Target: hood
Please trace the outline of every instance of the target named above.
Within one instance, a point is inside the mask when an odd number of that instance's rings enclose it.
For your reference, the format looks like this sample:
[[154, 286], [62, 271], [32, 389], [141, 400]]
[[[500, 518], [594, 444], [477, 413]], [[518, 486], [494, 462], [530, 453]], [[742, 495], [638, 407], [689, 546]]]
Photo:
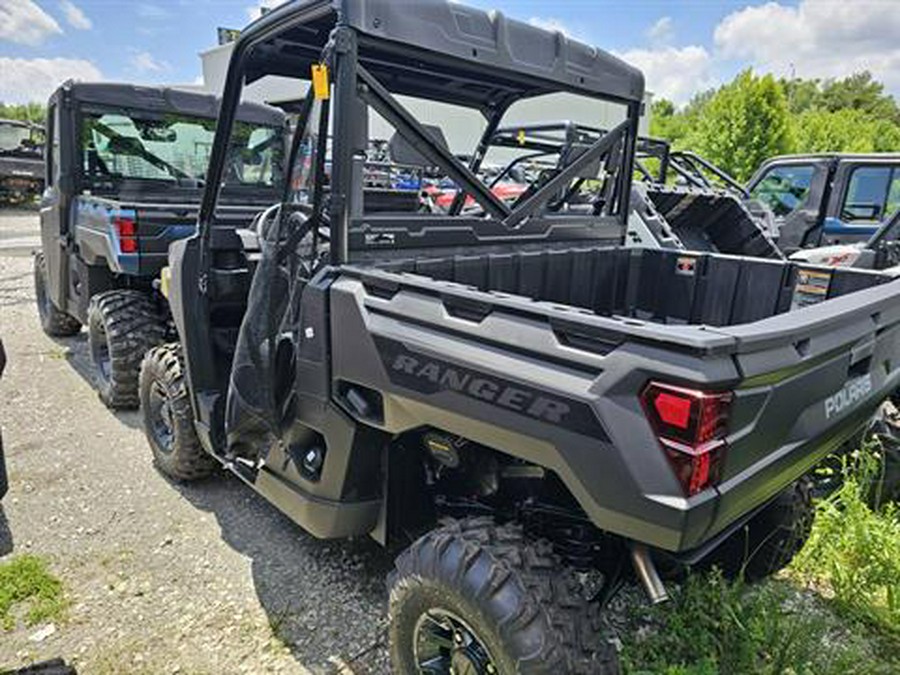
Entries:
[[864, 243], [857, 243], [853, 244], [841, 244], [797, 251], [789, 257], [789, 260], [833, 267], [850, 267], [856, 262], [865, 247]]

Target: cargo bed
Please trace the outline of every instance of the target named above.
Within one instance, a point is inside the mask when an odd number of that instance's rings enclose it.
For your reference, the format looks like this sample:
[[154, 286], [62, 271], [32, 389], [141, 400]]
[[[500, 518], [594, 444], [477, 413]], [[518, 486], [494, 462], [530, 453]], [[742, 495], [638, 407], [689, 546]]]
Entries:
[[549, 251], [427, 257], [378, 263], [374, 268], [454, 283], [494, 294], [513, 295], [608, 317], [626, 317], [666, 325], [732, 326], [750, 323], [892, 281], [889, 276], [850, 268], [830, 268], [753, 258], [667, 250], [576, 247]]
[[[730, 526], [810, 469], [828, 453], [853, 438], [880, 403], [900, 382], [900, 295], [889, 277], [862, 270], [820, 268], [788, 262], [662, 250], [581, 247], [547, 251], [405, 259], [345, 268], [333, 287], [332, 330], [346, 332], [361, 311], [375, 342], [347, 338], [336, 342], [334, 378], [393, 392], [385, 401], [385, 418], [402, 417], [417, 383], [373, 372], [372, 359], [389, 365], [393, 354], [412, 354], [412, 359], [510, 381], [585, 403], [602, 423], [601, 440], [575, 425], [564, 427], [526, 423], [491, 406], [470, 406], [439, 387], [432, 395], [437, 409], [455, 408], [468, 419], [452, 432], [472, 434], [474, 420], [508, 431], [488, 433], [478, 441], [499, 448], [511, 443], [532, 460], [557, 472], [597, 526], [671, 550], [687, 551]], [[640, 403], [640, 393], [653, 380], [700, 390], [734, 392], [726, 453], [716, 489], [685, 498], [674, 483]], [[448, 417], [417, 409], [418, 418], [447, 429]], [[525, 429], [529, 441], [502, 435]], [[594, 463], [602, 454], [605, 468], [599, 477]]]

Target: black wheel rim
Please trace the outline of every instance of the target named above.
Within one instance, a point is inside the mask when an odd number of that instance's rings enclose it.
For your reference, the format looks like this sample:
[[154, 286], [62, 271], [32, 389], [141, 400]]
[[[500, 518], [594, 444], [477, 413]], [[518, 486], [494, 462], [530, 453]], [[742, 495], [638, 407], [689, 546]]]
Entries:
[[423, 675], [498, 675], [498, 670], [495, 661], [482, 641], [466, 622], [451, 612], [436, 607], [425, 612], [417, 622], [414, 635], [414, 656], [418, 671]]
[[101, 379], [105, 382], [109, 381], [111, 377], [111, 358], [109, 345], [105, 327], [102, 321], [97, 321], [94, 327], [95, 336], [92, 336], [91, 345], [92, 357], [98, 369]]
[[174, 424], [171, 407], [170, 398], [164, 385], [159, 382], [153, 382], [150, 388], [148, 403], [147, 418], [149, 422], [150, 431], [156, 444], [163, 453], [172, 453], [174, 438]]

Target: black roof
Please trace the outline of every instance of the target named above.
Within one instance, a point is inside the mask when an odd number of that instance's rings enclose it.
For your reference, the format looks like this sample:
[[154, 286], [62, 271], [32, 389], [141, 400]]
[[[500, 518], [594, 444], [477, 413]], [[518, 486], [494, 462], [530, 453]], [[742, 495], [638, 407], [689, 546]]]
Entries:
[[[70, 80], [59, 87], [50, 97], [51, 105], [64, 92], [70, 100], [83, 104], [94, 104], [102, 106], [119, 106], [136, 110], [167, 113], [176, 113], [196, 117], [214, 119], [218, 117], [220, 99], [214, 95], [189, 91], [171, 87], [156, 87], [117, 83], [77, 82]], [[260, 104], [242, 103], [237, 114], [239, 120], [253, 123], [279, 126], [284, 123], [284, 115], [279, 109]]]
[[550, 31], [492, 12], [468, 7], [448, 0], [293, 0], [264, 15], [244, 30], [235, 49], [249, 52], [248, 81], [269, 73], [308, 79], [311, 65], [317, 62], [333, 28], [341, 21], [359, 34], [359, 61], [393, 92], [483, 108], [506, 96], [525, 97], [561, 91], [625, 102], [640, 102], [644, 96], [643, 73], [605, 51], [574, 40], [558, 32]]

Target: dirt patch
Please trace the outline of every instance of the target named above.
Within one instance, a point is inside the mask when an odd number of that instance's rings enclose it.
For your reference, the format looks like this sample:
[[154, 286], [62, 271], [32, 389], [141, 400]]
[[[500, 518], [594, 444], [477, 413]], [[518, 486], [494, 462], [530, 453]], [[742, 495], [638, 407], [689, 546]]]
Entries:
[[155, 470], [136, 413], [113, 414], [100, 403], [90, 383], [91, 374], [84, 336], [55, 341], [41, 333], [34, 304], [30, 258], [4, 256], [0, 258], [0, 330], [10, 362], [0, 386], [0, 416], [12, 486], [0, 509], [0, 562], [22, 554], [38, 554], [64, 586], [69, 604], [65, 618], [40, 640], [30, 639], [40, 627], [21, 623], [0, 637], [0, 670], [60, 655], [86, 673], [333, 673], [348, 661], [356, 673], [388, 673], [382, 638], [386, 623], [384, 577], [392, 560], [371, 541], [325, 542], [312, 538], [235, 479], [223, 475], [192, 486], [172, 485]]

